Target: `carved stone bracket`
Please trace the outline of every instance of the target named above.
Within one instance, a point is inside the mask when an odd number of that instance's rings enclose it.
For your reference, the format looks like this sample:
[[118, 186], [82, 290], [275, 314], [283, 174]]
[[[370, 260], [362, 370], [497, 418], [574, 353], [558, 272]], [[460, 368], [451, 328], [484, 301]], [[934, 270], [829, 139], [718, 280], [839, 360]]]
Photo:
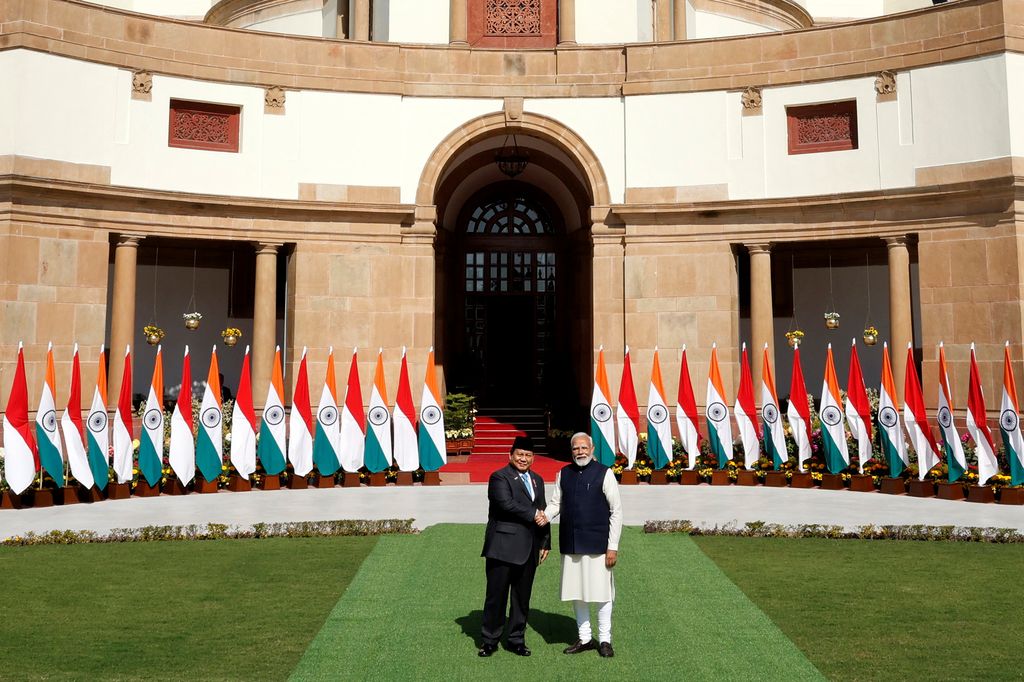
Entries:
[[503, 109], [504, 110], [505, 122], [506, 126], [521, 125], [523, 110], [523, 105], [524, 101], [522, 97], [505, 97]]
[[760, 114], [762, 110], [762, 87], [749, 86], [741, 93], [741, 101], [744, 112], [743, 113], [747, 115], [756, 114]]
[[147, 101], [151, 101], [152, 77], [151, 72], [140, 70], [132, 73], [132, 99]]
[[895, 95], [897, 88], [896, 75], [893, 71], [883, 70], [875, 78], [874, 86], [876, 93], [880, 96]]
[[273, 86], [265, 89], [265, 113], [270, 114], [285, 114], [285, 109], [286, 94], [284, 89], [278, 86]]

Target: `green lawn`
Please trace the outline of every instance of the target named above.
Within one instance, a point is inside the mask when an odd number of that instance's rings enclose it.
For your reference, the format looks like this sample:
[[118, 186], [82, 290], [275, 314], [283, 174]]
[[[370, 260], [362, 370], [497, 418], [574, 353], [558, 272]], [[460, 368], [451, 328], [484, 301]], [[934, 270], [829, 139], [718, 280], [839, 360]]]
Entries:
[[168, 542], [0, 548], [0, 600], [0, 680], [42, 679], [283, 679], [289, 674], [375, 543], [376, 537], [320, 538]]

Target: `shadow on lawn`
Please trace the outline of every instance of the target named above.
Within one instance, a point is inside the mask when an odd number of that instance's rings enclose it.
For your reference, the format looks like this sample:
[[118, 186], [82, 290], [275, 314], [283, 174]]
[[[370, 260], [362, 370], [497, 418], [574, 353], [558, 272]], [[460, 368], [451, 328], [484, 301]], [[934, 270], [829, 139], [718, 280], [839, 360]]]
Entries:
[[[564, 614], [558, 614], [531, 608], [528, 621], [528, 625], [540, 635], [547, 644], [557, 643], [572, 644], [577, 640], [578, 636], [576, 623], [574, 618]], [[482, 622], [482, 610], [474, 610], [464, 616], [455, 619], [455, 623], [461, 627], [464, 634], [473, 639], [476, 646], [480, 645], [480, 634]]]

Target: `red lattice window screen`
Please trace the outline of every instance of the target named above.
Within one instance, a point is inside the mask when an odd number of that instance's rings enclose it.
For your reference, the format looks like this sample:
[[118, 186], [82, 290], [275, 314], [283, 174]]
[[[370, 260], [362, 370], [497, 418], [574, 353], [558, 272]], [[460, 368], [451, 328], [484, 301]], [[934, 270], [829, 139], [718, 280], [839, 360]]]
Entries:
[[554, 47], [557, 42], [557, 0], [465, 0], [468, 5], [468, 41], [472, 47], [488, 47], [509, 49]]
[[797, 154], [858, 149], [856, 100], [850, 100], [823, 104], [787, 107], [788, 135], [788, 150], [790, 155]]
[[541, 36], [541, 0], [485, 0], [485, 36]]
[[241, 107], [173, 99], [170, 102], [168, 145], [174, 147], [218, 151], [239, 152], [239, 132]]

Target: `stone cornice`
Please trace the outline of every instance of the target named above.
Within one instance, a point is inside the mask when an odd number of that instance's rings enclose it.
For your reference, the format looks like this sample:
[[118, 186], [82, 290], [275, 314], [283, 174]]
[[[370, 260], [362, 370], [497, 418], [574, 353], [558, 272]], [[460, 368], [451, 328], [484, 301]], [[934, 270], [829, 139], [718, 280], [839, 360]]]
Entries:
[[700, 41], [508, 51], [441, 46], [369, 43], [291, 36], [217, 27], [99, 7], [71, 0], [33, 0], [0, 4], [0, 50], [22, 48], [162, 75], [266, 87], [444, 97], [586, 97], [717, 90], [741, 90], [749, 86], [767, 86], [870, 76], [886, 69], [895, 71], [1009, 51], [1024, 52], [1024, 4], [1018, 0], [962, 0], [920, 10], [819, 28]]

